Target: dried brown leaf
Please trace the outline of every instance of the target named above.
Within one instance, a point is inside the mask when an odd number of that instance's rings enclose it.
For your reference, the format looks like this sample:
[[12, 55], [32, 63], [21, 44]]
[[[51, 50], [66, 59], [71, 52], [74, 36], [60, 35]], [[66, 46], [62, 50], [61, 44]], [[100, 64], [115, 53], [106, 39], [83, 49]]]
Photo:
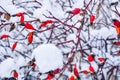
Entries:
[[96, 10], [96, 13], [99, 14], [100, 9], [101, 5], [100, 2]]
[[0, 12], [0, 16], [4, 13]]
[[120, 39], [120, 34], [119, 35], [118, 33], [117, 38]]
[[14, 0], [12, 0], [12, 4], [14, 4]]
[[15, 24], [13, 22], [10, 26], [10, 28], [9, 32], [15, 29]]
[[9, 13], [4, 13], [4, 18], [9, 21], [11, 16], [10, 15]]

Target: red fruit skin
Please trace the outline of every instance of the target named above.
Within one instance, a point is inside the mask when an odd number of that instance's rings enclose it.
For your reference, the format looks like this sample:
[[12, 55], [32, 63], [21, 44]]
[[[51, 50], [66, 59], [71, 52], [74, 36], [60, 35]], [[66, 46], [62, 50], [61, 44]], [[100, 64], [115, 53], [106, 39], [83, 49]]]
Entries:
[[77, 78], [79, 75], [78, 69], [77, 68], [75, 64], [74, 69], [74, 73]]
[[90, 65], [89, 68], [90, 72], [94, 73], [95, 71], [92, 65]]
[[25, 25], [25, 27], [26, 29], [35, 30], [35, 29], [32, 25], [27, 22]]
[[117, 54], [120, 55], [120, 51], [119, 50]]
[[28, 33], [28, 42], [31, 43], [32, 43], [33, 39], [33, 32], [29, 32], [31, 33]]
[[50, 74], [48, 74], [46, 80], [52, 80], [53, 76]]
[[51, 20], [48, 20], [44, 21], [48, 24], [50, 24], [54, 22]]
[[23, 14], [20, 18], [20, 22], [23, 23], [24, 23], [24, 16]]
[[119, 46], [120, 46], [120, 41], [114, 43]]
[[40, 27], [44, 27], [48, 25], [49, 24], [53, 23], [53, 21], [51, 20], [46, 20], [45, 22], [41, 23]]
[[95, 17], [96, 16], [92, 15], [90, 17], [90, 23], [93, 23], [95, 19]]
[[94, 61], [94, 59], [92, 55], [90, 55], [92, 54], [88, 55], [88, 61], [90, 62]]
[[44, 27], [48, 24], [44, 22], [42, 23], [41, 23], [40, 27]]
[[53, 74], [57, 74], [60, 73], [61, 70], [58, 68], [54, 70], [53, 73]]
[[120, 21], [116, 19], [113, 19], [113, 23], [115, 26], [116, 27], [120, 27]]
[[32, 67], [33, 70], [35, 70], [36, 66], [35, 62]]
[[116, 27], [116, 32], [119, 36], [120, 32], [120, 27]]
[[18, 78], [18, 73], [15, 71], [13, 74], [14, 79], [15, 78]]
[[70, 80], [75, 80], [75, 78], [72, 74], [69, 79]]
[[26, 12], [19, 12], [21, 13], [17, 13], [16, 16], [19, 17], [23, 16], [25, 13]]
[[12, 51], [14, 51], [17, 45], [17, 42], [15, 42], [12, 47]]
[[1, 39], [4, 39], [9, 37], [9, 35], [5, 34], [4, 33], [1, 37]]
[[87, 74], [88, 74], [88, 71], [87, 70], [83, 70], [82, 73]]
[[80, 8], [75, 8], [71, 13], [75, 15], [79, 14], [80, 12]]

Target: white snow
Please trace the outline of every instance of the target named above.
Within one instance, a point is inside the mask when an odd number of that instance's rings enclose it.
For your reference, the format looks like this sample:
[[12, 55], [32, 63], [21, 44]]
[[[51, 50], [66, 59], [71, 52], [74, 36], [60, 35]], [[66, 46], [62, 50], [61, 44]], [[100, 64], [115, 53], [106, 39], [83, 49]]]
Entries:
[[4, 78], [5, 77], [10, 77], [12, 70], [16, 69], [15, 68], [14, 65], [14, 59], [9, 58], [0, 63], [0, 77]]
[[[109, 45], [108, 48], [108, 52], [105, 53], [104, 44], [105, 46], [104, 42], [99, 41], [96, 39], [101, 39], [101, 38], [105, 40], [109, 37], [110, 38], [116, 38], [117, 40], [117, 35], [116, 30], [113, 26], [114, 26], [112, 19], [116, 19], [120, 20], [119, 15], [118, 15], [113, 11], [116, 11], [115, 6], [110, 6], [109, 7], [110, 3], [118, 1], [119, 2], [117, 6], [116, 7], [119, 13], [120, 11], [120, 1], [118, 0], [104, 0], [104, 3], [101, 4], [101, 7], [99, 11], [99, 14], [96, 13], [98, 6], [101, 1], [96, 0], [92, 1], [89, 5], [87, 4], [92, 0], [68, 0], [70, 1], [63, 0], [10, 0], [0, 0], [0, 12], [2, 12], [6, 13], [6, 11], [11, 15], [21, 12], [26, 12], [25, 16], [25, 21], [31, 21], [36, 19], [40, 19], [40, 22], [33, 22], [29, 22], [39, 31], [45, 30], [49, 27], [56, 26], [53, 30], [53, 32], [51, 42], [48, 43], [48, 39], [50, 35], [51, 31], [51, 30], [46, 31], [42, 32], [33, 31], [34, 33], [35, 32], [33, 40], [33, 43], [32, 43], [28, 45], [27, 36], [30, 31], [25, 29], [23, 31], [24, 26], [20, 25], [19, 26], [20, 17], [13, 17], [12, 15], [9, 21], [2, 22], [2, 20], [6, 20], [4, 17], [4, 15], [0, 15], [0, 25], [2, 25], [2, 28], [0, 26], [0, 38], [3, 34], [7, 34], [11, 37], [7, 39], [0, 39], [0, 62], [0, 74], [0, 78], [6, 77], [10, 77], [12, 76], [11, 71], [15, 69], [16, 70], [20, 73], [18, 79], [21, 80], [22, 77], [25, 77], [24, 72], [25, 70], [26, 72], [30, 69], [24, 69], [20, 70], [19, 67], [24, 66], [26, 66], [29, 61], [34, 58], [36, 59], [35, 63], [36, 63], [39, 70], [36, 70], [43, 73], [44, 73], [57, 68], [62, 68], [63, 66], [63, 62], [68, 62], [67, 59], [73, 55], [69, 54], [72, 48], [74, 47], [74, 52], [76, 49], [76, 44], [73, 43], [72, 42], [63, 44], [64, 48], [62, 45], [56, 46], [55, 47], [56, 43], [59, 43], [68, 41], [73, 40], [77, 44], [78, 40], [77, 33], [78, 35], [77, 29], [73, 29], [69, 31], [68, 31], [64, 34], [60, 35], [60, 37], [66, 37], [62, 39], [57, 39], [56, 37], [54, 42], [54, 37], [64, 32], [64, 31], [69, 29], [69, 27], [60, 23], [66, 21], [66, 18], [67, 19], [73, 15], [65, 12], [70, 11], [76, 8], [84, 9], [88, 5], [87, 11], [84, 17], [85, 19], [85, 23], [82, 27], [81, 24], [81, 19], [83, 19], [83, 14], [76, 15], [72, 17], [73, 18], [69, 20], [64, 24], [72, 25], [77, 28], [83, 27], [83, 28], [80, 33], [81, 44], [83, 49], [87, 49], [88, 45], [92, 46], [92, 52], [95, 56], [95, 60], [99, 57], [104, 57], [108, 59], [103, 67], [102, 71], [105, 78], [105, 80], [107, 80], [107, 71], [110, 69], [104, 69], [104, 66], [106, 67], [108, 62], [111, 65], [116, 66], [120, 64], [120, 56], [114, 56], [109, 53], [113, 51], [115, 54], [118, 49], [119, 51], [119, 47], [115, 46], [113, 46], [112, 41], [107, 41]], [[72, 61], [71, 64], [77, 64], [77, 67], [80, 66], [79, 71], [85, 70], [89, 71], [89, 67], [91, 64], [94, 68], [96, 73], [99, 67], [98, 64], [102, 64], [94, 61], [89, 63], [83, 60], [87, 60], [84, 56], [82, 62], [81, 53], [77, 52], [74, 57], [73, 63]], [[39, 25], [44, 21], [49, 19], [50, 21], [51, 19], [52, 18], [46, 18], [49, 17], [53, 17], [53, 16], [59, 19], [58, 21], [54, 19], [52, 19], [52, 20], [57, 22], [52, 24], [55, 24], [53, 25], [49, 24], [47, 27], [39, 29]], [[88, 26], [90, 22], [88, 16], [92, 14], [96, 16], [95, 23], [95, 29], [91, 28], [89, 25], [89, 29], [90, 33], [88, 31]], [[14, 23], [15, 25], [15, 29], [9, 33], [10, 25], [3, 25], [7, 23]], [[63, 74], [70, 76], [74, 72], [70, 72], [67, 68]], [[14, 42], [18, 42], [18, 43], [14, 51], [11, 50], [11, 48], [14, 43]], [[20, 55], [15, 51], [19, 51], [22, 54], [26, 55], [31, 58], [26, 58]], [[81, 78], [92, 80], [91, 77], [85, 76], [87, 75], [82, 75]], [[30, 1], [37, 1], [41, 3], [43, 5], [36, 4], [36, 2], [29, 3], [29, 2]], [[13, 57], [11, 58], [4, 58], [4, 55], [7, 55]], [[32, 70], [30, 73], [37, 75], [38, 72], [36, 73], [37, 72], [32, 73]], [[86, 50], [86, 54], [91, 53], [91, 52]], [[51, 15], [49, 14], [49, 10], [53, 14]], [[13, 5], [12, 1], [16, 2]], [[68, 56], [63, 56], [63, 53]], [[27, 1], [28, 1], [28, 3], [23, 3]], [[30, 14], [31, 11], [34, 14]], [[78, 50], [79, 46], [78, 44], [77, 48]], [[46, 17], [44, 16], [44, 15], [48, 16]], [[44, 76], [45, 78], [45, 75], [41, 75]], [[61, 22], [59, 22], [60, 19]], [[86, 4], [83, 3], [85, 2]], [[19, 7], [22, 6], [24, 7]], [[37, 7], [39, 8], [34, 8]], [[100, 23], [99, 25], [97, 24]], [[65, 29], [60, 29], [63, 28]]]
[[77, 39], [76, 34], [72, 33], [74, 34], [70, 34], [68, 35], [66, 40], [69, 41], [74, 41], [69, 43], [68, 42], [69, 47], [71, 47], [75, 46], [75, 43], [77, 43]]
[[96, 36], [100, 38], [101, 38], [101, 37], [105, 39], [109, 36], [109, 37], [112, 36], [116, 37], [117, 35], [115, 28], [112, 28], [112, 27], [109, 29], [105, 27], [101, 28], [100, 30], [96, 30], [90, 29], [90, 33], [92, 36]]
[[61, 68], [63, 65], [63, 56], [60, 50], [53, 44], [41, 44], [43, 45], [39, 45], [36, 49], [34, 49], [32, 56], [32, 58], [35, 58], [37, 66], [39, 67], [39, 71], [43, 73], [46, 72], [51, 71], [49, 70], [53, 70], [57, 68]]
[[15, 61], [17, 67], [19, 68], [21, 66], [25, 66], [26, 62], [24, 57], [20, 56], [18, 56], [20, 57], [15, 59], [16, 63]]

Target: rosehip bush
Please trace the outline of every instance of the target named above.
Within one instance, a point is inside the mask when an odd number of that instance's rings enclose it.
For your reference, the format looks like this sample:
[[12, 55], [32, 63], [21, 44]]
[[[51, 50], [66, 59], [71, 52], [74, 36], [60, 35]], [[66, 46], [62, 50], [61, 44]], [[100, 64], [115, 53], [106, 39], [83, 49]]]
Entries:
[[[59, 80], [65, 79], [72, 80], [80, 79], [78, 80], [119, 80], [119, 76], [120, 74], [119, 70], [120, 56], [120, 7], [120, 1], [116, 0], [117, 1], [111, 0], [26, 0], [1, 0], [0, 3], [0, 60], [0, 68], [4, 70], [8, 70], [10, 72], [4, 71], [3, 72], [8, 72], [4, 74], [0, 71], [0, 78], [13, 77], [8, 80], [17, 80], [15, 79], [22, 80], [45, 79], [50, 80], [54, 79]], [[63, 66], [46, 72], [42, 72], [40, 71], [36, 60], [32, 55], [37, 46], [42, 44], [54, 44], [58, 48], [59, 48], [63, 56]], [[16, 70], [13, 75], [11, 73]], [[9, 67], [3, 67], [7, 65]], [[47, 55], [50, 57], [52, 55]], [[43, 68], [46, 69], [48, 68]]]

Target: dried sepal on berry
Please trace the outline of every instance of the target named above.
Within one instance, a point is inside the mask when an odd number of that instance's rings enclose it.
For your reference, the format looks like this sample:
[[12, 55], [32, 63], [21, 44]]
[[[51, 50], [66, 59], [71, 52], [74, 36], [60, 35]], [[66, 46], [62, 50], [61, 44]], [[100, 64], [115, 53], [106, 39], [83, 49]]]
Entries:
[[100, 57], [97, 59], [101, 62], [104, 62], [105, 60], [105, 58], [101, 57]]

